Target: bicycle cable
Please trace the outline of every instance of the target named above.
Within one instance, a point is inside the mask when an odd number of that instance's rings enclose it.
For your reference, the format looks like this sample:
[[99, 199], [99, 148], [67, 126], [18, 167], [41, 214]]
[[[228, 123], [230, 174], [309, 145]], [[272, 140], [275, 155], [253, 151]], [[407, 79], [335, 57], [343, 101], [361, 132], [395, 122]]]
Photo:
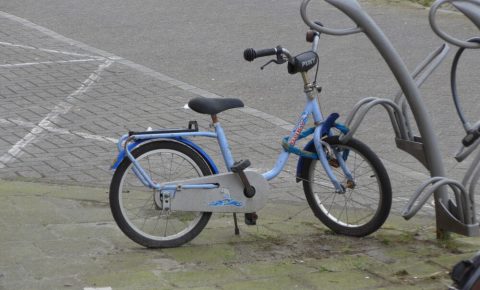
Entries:
[[319, 57], [317, 52], [313, 51], [316, 57], [316, 61], [317, 65], [316, 66], [316, 70], [314, 79], [313, 84], [314, 85], [316, 86], [318, 74], [319, 68]]

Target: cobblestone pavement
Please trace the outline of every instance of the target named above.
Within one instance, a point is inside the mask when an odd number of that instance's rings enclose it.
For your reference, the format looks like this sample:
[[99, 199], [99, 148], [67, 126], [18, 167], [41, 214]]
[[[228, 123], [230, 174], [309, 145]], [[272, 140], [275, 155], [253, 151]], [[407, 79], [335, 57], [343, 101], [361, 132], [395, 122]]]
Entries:
[[[0, 178], [84, 185], [107, 188], [111, 175], [109, 167], [115, 155], [114, 141], [130, 129], [181, 127], [186, 126], [187, 121], [195, 119], [199, 121], [201, 129], [208, 129], [208, 118], [183, 108], [190, 98], [198, 95], [212, 97], [216, 95], [130, 61], [70, 39], [25, 20], [6, 13], [0, 13], [1, 31], [0, 53], [3, 57], [0, 66], [0, 95], [2, 100], [0, 125], [4, 133], [0, 138]], [[287, 121], [252, 107], [246, 107], [239, 110], [231, 110], [221, 114], [221, 121], [227, 131], [235, 158], [248, 158], [253, 161], [253, 166], [262, 170], [271, 168], [280, 149], [280, 139], [292, 126], [292, 120]], [[361, 139], [372, 145], [381, 155], [388, 169], [394, 188], [394, 209], [398, 212], [412, 192], [427, 175], [413, 158], [391, 151], [394, 146], [390, 136], [375, 132], [381, 124], [373, 124], [368, 131], [362, 132]], [[285, 170], [272, 184], [273, 190], [270, 198], [284, 200], [304, 200], [301, 187], [294, 183], [295, 163], [292, 158]], [[454, 130], [450, 120], [435, 117], [435, 121], [445, 125], [439, 136], [448, 136], [441, 141], [456, 149], [461, 133], [458, 128]], [[195, 140], [206, 148], [217, 164], [224, 164], [219, 158], [219, 149], [212, 140]], [[448, 168], [459, 167], [450, 160], [446, 162]], [[426, 205], [425, 212], [431, 212], [432, 206]], [[477, 103], [468, 110], [473, 111], [479, 107]], [[378, 137], [384, 138], [379, 147]]]

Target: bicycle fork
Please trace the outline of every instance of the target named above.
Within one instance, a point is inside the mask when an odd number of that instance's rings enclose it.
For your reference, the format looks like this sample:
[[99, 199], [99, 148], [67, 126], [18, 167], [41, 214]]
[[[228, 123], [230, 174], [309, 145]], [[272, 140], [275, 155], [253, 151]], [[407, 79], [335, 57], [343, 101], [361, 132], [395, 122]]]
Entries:
[[[326, 121], [323, 125], [317, 126], [314, 132], [314, 142], [316, 151], [321, 164], [325, 172], [334, 186], [337, 193], [345, 193], [346, 188], [353, 188], [355, 184], [353, 177], [350, 171], [345, 162], [345, 161], [348, 156], [348, 152], [345, 151], [343, 155], [335, 149], [330, 148], [329, 144], [322, 142], [321, 137], [322, 127], [326, 125]], [[340, 167], [345, 175], [347, 179], [346, 186], [342, 185], [333, 172], [332, 167]], [[327, 156], [326, 151], [332, 152], [329, 155], [333, 154], [337, 163], [332, 165], [332, 156]]]

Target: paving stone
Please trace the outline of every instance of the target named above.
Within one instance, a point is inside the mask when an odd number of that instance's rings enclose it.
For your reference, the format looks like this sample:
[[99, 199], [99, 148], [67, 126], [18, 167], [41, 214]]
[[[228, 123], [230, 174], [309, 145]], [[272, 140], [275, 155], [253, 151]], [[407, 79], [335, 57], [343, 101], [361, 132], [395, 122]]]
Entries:
[[382, 285], [382, 281], [380, 281], [373, 279], [365, 273], [356, 271], [349, 270], [347, 275], [347, 271], [343, 272], [325, 272], [310, 274], [305, 277], [308, 281], [314, 285], [318, 285], [323, 289], [367, 289], [376, 288]]
[[[185, 288], [196, 287], [206, 287], [216, 285], [223, 285], [228, 283], [233, 280], [241, 280], [237, 272], [233, 269], [228, 268], [224, 267], [213, 267], [213, 268], [194, 271], [190, 271], [186, 272], [182, 271], [166, 273], [162, 273], [161, 276], [165, 278], [171, 284], [175, 287]], [[209, 279], [205, 279], [206, 276]]]
[[306, 288], [301, 281], [297, 281], [293, 280], [288, 277], [279, 277], [275, 279], [253, 279], [245, 281], [239, 281], [227, 283], [224, 284], [222, 289], [264, 289], [268, 290], [279, 289], [316, 289], [311, 287]]

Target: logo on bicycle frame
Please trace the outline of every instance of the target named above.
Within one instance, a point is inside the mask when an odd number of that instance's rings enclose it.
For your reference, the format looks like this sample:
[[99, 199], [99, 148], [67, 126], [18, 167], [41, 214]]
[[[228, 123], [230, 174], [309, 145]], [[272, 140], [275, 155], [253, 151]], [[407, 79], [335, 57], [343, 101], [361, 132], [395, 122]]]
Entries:
[[222, 193], [224, 194], [222, 200], [213, 201], [208, 204], [209, 206], [216, 207], [223, 207], [228, 206], [239, 207], [243, 207], [243, 203], [240, 201], [234, 200], [231, 196], [227, 189], [222, 189]]
[[295, 145], [295, 143], [299, 137], [305, 125], [306, 117], [307, 119], [308, 113], [306, 112], [304, 112], [301, 116], [294, 131], [293, 135], [289, 142], [290, 145]]

